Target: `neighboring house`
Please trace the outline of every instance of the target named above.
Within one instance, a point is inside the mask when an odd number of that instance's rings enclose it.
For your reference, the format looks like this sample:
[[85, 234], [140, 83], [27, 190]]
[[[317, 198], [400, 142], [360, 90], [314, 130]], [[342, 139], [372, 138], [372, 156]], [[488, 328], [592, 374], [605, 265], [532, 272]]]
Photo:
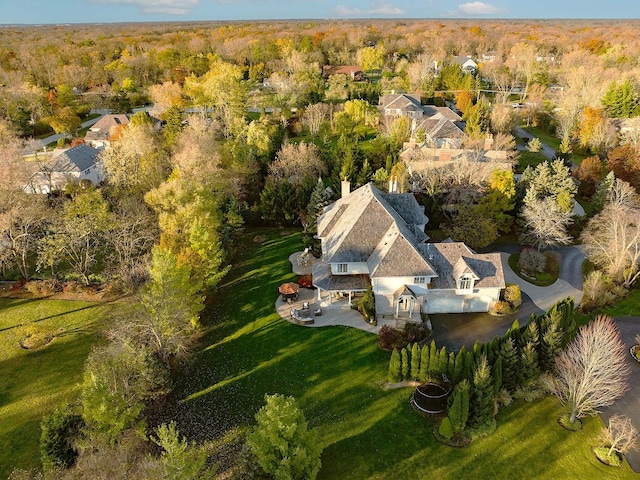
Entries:
[[74, 182], [89, 181], [94, 185], [99, 184], [104, 178], [101, 163], [98, 156], [99, 150], [85, 144], [81, 144], [65, 151], [58, 155], [45, 165], [42, 169], [34, 174], [24, 189], [28, 193], [48, 194], [57, 191], [63, 191], [68, 184]]
[[323, 77], [326, 79], [333, 75], [340, 74], [346, 75], [348, 77], [353, 81], [359, 82], [362, 81], [367, 81], [368, 79], [361, 66], [355, 65], [348, 65], [338, 66], [325, 65], [323, 68]]
[[407, 116], [414, 119], [422, 119], [425, 115], [425, 109], [417, 96], [408, 94], [393, 94], [381, 95], [379, 98], [379, 104], [378, 108], [381, 114], [385, 116]]
[[407, 94], [388, 94], [380, 97], [378, 109], [382, 115], [389, 117], [407, 116], [412, 119], [411, 137], [416, 137], [419, 132], [425, 137], [425, 142], [441, 146], [446, 145], [452, 147], [458, 147], [464, 135], [461, 117], [448, 107], [439, 107], [421, 104], [418, 96]]
[[93, 125], [90, 127], [85, 136], [85, 142], [98, 149], [107, 148], [110, 144], [110, 138], [117, 129], [129, 124], [130, 119], [130, 115], [126, 114], [110, 114], [104, 116]]
[[313, 284], [316, 288], [319, 301], [345, 296], [351, 301], [354, 295], [362, 294], [371, 286], [375, 295], [376, 313], [379, 318], [391, 317], [420, 321], [420, 312], [439, 313], [487, 312], [498, 298], [505, 283], [499, 254], [476, 254], [462, 243], [427, 243], [429, 237], [423, 232], [428, 220], [413, 194], [383, 193], [370, 183], [350, 193], [348, 183], [344, 181], [342, 198], [325, 208], [318, 220], [318, 233], [322, 246], [322, 259], [313, 265]]
[[478, 66], [476, 62], [469, 56], [453, 56], [453, 62], [461, 66], [463, 72], [474, 73], [477, 71]]

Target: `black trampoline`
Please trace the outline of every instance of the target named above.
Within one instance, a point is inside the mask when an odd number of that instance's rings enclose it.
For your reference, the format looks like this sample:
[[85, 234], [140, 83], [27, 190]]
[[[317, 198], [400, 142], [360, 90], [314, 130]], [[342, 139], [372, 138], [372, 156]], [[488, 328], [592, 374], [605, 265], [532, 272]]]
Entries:
[[443, 379], [442, 383], [428, 382], [423, 384], [415, 388], [411, 398], [411, 402], [412, 406], [422, 413], [431, 414], [438, 414], [446, 411], [447, 400], [451, 392], [451, 384], [446, 375], [442, 375]]

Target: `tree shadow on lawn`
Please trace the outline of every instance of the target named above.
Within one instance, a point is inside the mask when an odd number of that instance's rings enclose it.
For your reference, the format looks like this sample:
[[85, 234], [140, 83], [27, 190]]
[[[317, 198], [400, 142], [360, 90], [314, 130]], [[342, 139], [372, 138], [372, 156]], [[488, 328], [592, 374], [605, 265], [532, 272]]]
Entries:
[[[410, 389], [403, 389], [402, 394], [378, 421], [358, 433], [326, 446], [322, 457], [323, 465], [318, 478], [386, 479], [411, 478], [467, 478], [568, 478], [575, 473], [578, 478], [602, 478], [606, 474], [591, 460], [584, 473], [594, 473], [588, 477], [580, 477], [580, 473], [573, 470], [574, 463], [587, 461], [580, 452], [576, 452], [576, 445], [590, 454], [589, 438], [570, 437], [571, 433], [558, 428], [555, 421], [558, 411], [552, 400], [542, 405], [542, 409], [530, 417], [526, 412], [533, 405], [522, 402], [500, 414], [498, 420], [498, 429], [490, 436], [475, 440], [469, 447], [462, 449], [447, 447], [435, 441], [432, 434], [435, 423], [429, 418], [423, 418], [409, 407]], [[548, 419], [548, 425], [541, 425], [540, 418]], [[553, 429], [550, 435], [544, 432], [548, 428]]]
[[56, 339], [44, 348], [34, 351], [23, 351], [16, 345], [16, 354], [0, 362], [0, 376], [3, 380], [0, 391], [0, 478], [6, 478], [13, 467], [30, 468], [39, 466], [39, 455], [40, 421], [43, 415], [52, 411], [64, 403], [76, 398], [85, 360], [92, 346], [95, 342], [95, 338], [84, 333], [80, 335], [70, 335], [60, 340]]
[[376, 384], [384, 377], [388, 353], [380, 351], [375, 343], [375, 337], [364, 332], [351, 332], [344, 327], [333, 327], [321, 330], [299, 327], [278, 318], [210, 347], [198, 354], [192, 363], [181, 371], [170, 402], [163, 417], [175, 418], [182, 433], [194, 439], [216, 438], [234, 426], [253, 425], [255, 412], [264, 404], [264, 394], [282, 393], [298, 399], [311, 424], [317, 421], [340, 423], [345, 408], [358, 408], [362, 401], [363, 382], [382, 392]]

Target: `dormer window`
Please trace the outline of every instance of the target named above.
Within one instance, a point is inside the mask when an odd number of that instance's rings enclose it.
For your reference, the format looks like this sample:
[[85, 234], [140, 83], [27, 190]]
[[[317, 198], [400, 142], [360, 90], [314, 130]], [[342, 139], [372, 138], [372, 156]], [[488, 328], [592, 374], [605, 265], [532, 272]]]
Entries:
[[464, 276], [459, 279], [459, 289], [462, 290], [471, 290], [473, 287], [473, 279], [469, 276]]
[[337, 273], [348, 273], [348, 264], [346, 263], [341, 263], [337, 264]]

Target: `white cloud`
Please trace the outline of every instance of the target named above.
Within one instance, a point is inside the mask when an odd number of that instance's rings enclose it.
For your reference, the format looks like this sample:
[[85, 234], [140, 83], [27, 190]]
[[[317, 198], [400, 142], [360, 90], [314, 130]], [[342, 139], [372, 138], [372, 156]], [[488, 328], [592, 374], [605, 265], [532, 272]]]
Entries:
[[349, 7], [344, 5], [339, 5], [334, 8], [334, 15], [341, 17], [363, 17], [386, 16], [398, 16], [403, 15], [405, 11], [389, 3], [381, 1], [372, 1], [370, 4], [370, 8], [365, 9]]
[[93, 0], [97, 3], [117, 5], [128, 5], [137, 6], [142, 13], [153, 14], [183, 15], [188, 13], [199, 4], [199, 0]]
[[507, 12], [507, 10], [503, 8], [497, 7], [493, 5], [477, 1], [469, 2], [459, 5], [457, 12], [458, 14], [466, 16], [472, 16], [495, 15], [502, 14]]

